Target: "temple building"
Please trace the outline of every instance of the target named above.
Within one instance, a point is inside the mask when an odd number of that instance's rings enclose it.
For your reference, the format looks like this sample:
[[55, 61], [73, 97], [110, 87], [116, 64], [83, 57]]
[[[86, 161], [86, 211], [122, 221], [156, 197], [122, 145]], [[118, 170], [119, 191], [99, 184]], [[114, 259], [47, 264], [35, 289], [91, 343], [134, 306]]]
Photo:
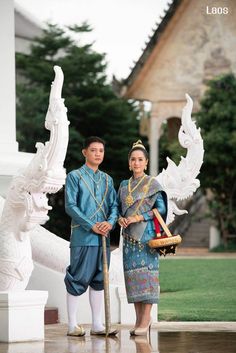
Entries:
[[22, 53], [29, 54], [30, 52], [30, 46], [32, 42], [33, 38], [38, 37], [42, 35], [42, 23], [39, 22], [38, 19], [34, 18], [31, 13], [29, 13], [22, 7], [17, 3], [15, 2], [14, 6], [15, 28], [15, 51], [18, 53]]
[[200, 100], [204, 92], [206, 80], [230, 71], [236, 74], [236, 47], [235, 43], [236, 33], [236, 9], [234, 0], [223, 1], [201, 0], [174, 0], [170, 5], [164, 16], [153, 33], [127, 79], [125, 79], [122, 91], [122, 96], [143, 102], [147, 101], [151, 103], [150, 120], [144, 126], [149, 139], [150, 149], [150, 174], [157, 175], [158, 171], [158, 141], [161, 134], [163, 121], [167, 121], [168, 128], [178, 130], [180, 123], [181, 113], [186, 101], [185, 93], [189, 94], [194, 102], [194, 111], [198, 110]]
[[16, 113], [15, 94], [15, 77], [17, 73], [15, 73], [15, 52], [27, 54], [30, 50], [30, 45], [35, 36], [41, 36], [43, 25], [24, 9], [12, 0], [2, 0], [0, 6], [0, 41], [1, 45], [0, 68], [1, 79], [0, 88], [0, 123], [1, 127], [0, 132], [0, 195], [4, 197], [10, 182], [13, 175], [16, 175], [17, 171], [27, 165], [32, 157], [30, 153], [19, 152], [16, 138], [15, 117]]

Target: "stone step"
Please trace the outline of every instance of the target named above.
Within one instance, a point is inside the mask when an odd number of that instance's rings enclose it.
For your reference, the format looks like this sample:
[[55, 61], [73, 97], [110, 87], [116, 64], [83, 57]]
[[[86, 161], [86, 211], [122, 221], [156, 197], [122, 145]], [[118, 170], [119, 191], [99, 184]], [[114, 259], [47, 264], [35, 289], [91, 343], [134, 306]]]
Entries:
[[193, 239], [198, 238], [201, 236], [205, 237], [206, 236], [209, 234], [209, 229], [205, 230], [207, 231], [197, 230], [199, 229], [193, 230], [191, 228], [191, 230], [187, 232], [184, 234], [182, 235], [184, 236], [192, 239], [193, 237]]
[[191, 239], [183, 238], [183, 246], [188, 247], [194, 247], [192, 246], [199, 247], [208, 247], [209, 240], [208, 239], [208, 238], [203, 237], [205, 238]]
[[193, 224], [190, 227], [189, 232], [191, 236], [191, 233], [202, 232], [200, 233], [208, 232], [209, 228], [209, 225], [207, 224], [204, 225], [200, 224], [195, 224], [197, 223]]
[[206, 244], [205, 242], [199, 243], [201, 242], [192, 243], [194, 242], [186, 242], [182, 241], [184, 242], [180, 245], [183, 247], [187, 247], [188, 249], [188, 247], [195, 248], [193, 247], [200, 248], [206, 248]]
[[191, 247], [183, 247], [181, 244], [179, 247], [178, 245], [177, 252], [176, 250], [177, 255], [207, 255], [209, 254], [209, 250], [208, 247], [195, 247], [197, 246]]
[[54, 307], [45, 307], [44, 314], [44, 321], [45, 325], [50, 324], [55, 324], [59, 323], [59, 321], [58, 308]]
[[203, 229], [208, 227], [209, 225], [209, 220], [203, 220], [201, 221], [193, 221], [191, 225], [191, 226], [195, 228], [198, 227], [203, 228]]
[[210, 221], [207, 217], [206, 219], [202, 219], [201, 221], [193, 221], [189, 228], [185, 234], [183, 234], [183, 247], [208, 247], [209, 245], [209, 239]]
[[195, 232], [190, 235], [189, 236], [189, 232], [188, 234], [183, 234], [183, 238], [186, 240], [194, 241], [198, 241], [204, 239], [208, 239], [209, 232], [202, 232], [204, 233], [199, 232]]
[[204, 227], [196, 225], [192, 225], [194, 226], [190, 227], [189, 231], [188, 231], [190, 236], [196, 233], [207, 233], [209, 230], [209, 226], [204, 226]]

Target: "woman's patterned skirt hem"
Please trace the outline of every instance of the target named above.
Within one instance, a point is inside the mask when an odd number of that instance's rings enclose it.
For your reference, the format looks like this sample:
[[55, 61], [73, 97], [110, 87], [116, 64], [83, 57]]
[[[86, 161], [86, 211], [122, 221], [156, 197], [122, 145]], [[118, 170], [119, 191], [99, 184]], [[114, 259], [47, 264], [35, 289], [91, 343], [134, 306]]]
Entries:
[[158, 303], [159, 297], [159, 272], [156, 270], [149, 271], [151, 270], [146, 267], [142, 267], [144, 268], [140, 268], [133, 270], [125, 271], [125, 281], [126, 285], [127, 297], [129, 303], [140, 302], [153, 304]]

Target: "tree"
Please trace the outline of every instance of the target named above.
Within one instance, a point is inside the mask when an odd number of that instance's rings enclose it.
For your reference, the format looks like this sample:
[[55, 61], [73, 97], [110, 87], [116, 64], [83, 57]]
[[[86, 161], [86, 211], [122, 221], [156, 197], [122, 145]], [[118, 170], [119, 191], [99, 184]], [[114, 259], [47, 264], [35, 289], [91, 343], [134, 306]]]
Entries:
[[[42, 37], [35, 39], [30, 55], [17, 54], [16, 63], [19, 80], [17, 87], [17, 137], [21, 150], [29, 152], [35, 152], [35, 142], [48, 140], [46, 131], [43, 129], [45, 117], [48, 105], [48, 99], [51, 82], [53, 78], [53, 65], [61, 66], [65, 77], [63, 89], [63, 95], [68, 112], [68, 118], [70, 122], [70, 134], [69, 143], [65, 165], [68, 171], [79, 167], [83, 162], [81, 151], [83, 138], [92, 135], [96, 135], [105, 139], [107, 145], [105, 160], [103, 164], [103, 169], [113, 176], [117, 188], [122, 178], [127, 178], [127, 155], [132, 142], [139, 137], [138, 132], [138, 112], [134, 103], [128, 102], [116, 96], [113, 91], [111, 85], [107, 83], [105, 55], [95, 52], [92, 48], [92, 44], [81, 45], [71, 37], [77, 35], [81, 40], [82, 34], [92, 30], [87, 24], [70, 27], [69, 33], [55, 25], [49, 24]], [[69, 233], [69, 219], [65, 214], [64, 208], [63, 191], [50, 197], [50, 202], [54, 208], [50, 215], [50, 220], [45, 226], [54, 232], [66, 238]]]
[[204, 161], [200, 177], [202, 186], [209, 197], [208, 198], [211, 215], [216, 221], [221, 232], [225, 245], [230, 234], [236, 234], [236, 170], [235, 166], [236, 152], [236, 77], [232, 74], [228, 74], [214, 79], [208, 82], [208, 88], [203, 98], [200, 103], [201, 107], [199, 111], [196, 115], [203, 135], [205, 154]]

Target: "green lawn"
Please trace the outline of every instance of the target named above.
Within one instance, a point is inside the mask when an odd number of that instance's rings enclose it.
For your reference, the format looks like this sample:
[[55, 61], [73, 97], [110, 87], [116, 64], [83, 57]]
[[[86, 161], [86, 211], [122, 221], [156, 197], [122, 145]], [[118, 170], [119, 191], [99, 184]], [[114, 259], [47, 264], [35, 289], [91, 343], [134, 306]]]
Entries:
[[236, 321], [236, 259], [166, 259], [160, 260], [160, 284], [161, 290], [158, 314], [158, 319], [166, 321]]

